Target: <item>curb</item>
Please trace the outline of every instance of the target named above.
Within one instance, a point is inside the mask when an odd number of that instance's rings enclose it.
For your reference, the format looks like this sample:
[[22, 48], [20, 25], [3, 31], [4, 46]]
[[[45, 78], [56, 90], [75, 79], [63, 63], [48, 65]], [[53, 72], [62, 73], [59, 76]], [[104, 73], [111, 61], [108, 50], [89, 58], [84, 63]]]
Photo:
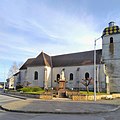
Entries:
[[20, 96], [15, 95], [2, 93], [2, 95], [4, 95], [17, 98], [25, 100], [28, 98]]
[[31, 111], [17, 110], [13, 110], [5, 108], [1, 106], [0, 105], [0, 109], [1, 109], [8, 112], [14, 112], [23, 113], [27, 113], [40, 114], [92, 114], [103, 113], [114, 112], [118, 110], [119, 108], [120, 110], [120, 106], [117, 106], [116, 108], [108, 110], [100, 111], [94, 111], [90, 112], [92, 111], [77, 112], [68, 112], [54, 111], [49, 111], [51, 112], [47, 111]]

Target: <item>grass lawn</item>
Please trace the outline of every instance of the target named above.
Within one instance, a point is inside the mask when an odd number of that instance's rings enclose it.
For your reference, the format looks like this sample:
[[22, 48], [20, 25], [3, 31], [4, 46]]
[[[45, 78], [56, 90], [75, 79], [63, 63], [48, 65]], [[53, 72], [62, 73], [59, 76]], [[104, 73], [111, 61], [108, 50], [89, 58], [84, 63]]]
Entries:
[[37, 95], [41, 94], [45, 92], [45, 90], [40, 90], [42, 91], [32, 92], [23, 92], [27, 94], [32, 94]]

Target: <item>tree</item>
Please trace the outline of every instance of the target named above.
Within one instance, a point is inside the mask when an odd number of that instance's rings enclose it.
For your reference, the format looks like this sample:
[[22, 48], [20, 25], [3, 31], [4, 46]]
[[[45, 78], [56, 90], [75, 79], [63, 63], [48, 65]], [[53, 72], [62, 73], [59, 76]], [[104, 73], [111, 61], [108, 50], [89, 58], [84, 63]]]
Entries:
[[14, 62], [10, 68], [8, 73], [8, 77], [11, 77], [12, 76], [19, 71], [19, 68], [16, 62]]
[[86, 88], [86, 90], [89, 95], [89, 86], [92, 82], [92, 76], [91, 78], [87, 77], [84, 79], [83, 78], [81, 82]]

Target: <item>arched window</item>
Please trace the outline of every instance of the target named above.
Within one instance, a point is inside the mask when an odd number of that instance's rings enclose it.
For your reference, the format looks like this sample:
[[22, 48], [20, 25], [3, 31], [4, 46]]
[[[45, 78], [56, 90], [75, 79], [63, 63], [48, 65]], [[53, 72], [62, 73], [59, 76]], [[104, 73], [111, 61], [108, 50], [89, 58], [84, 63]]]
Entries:
[[113, 43], [113, 37], [110, 37], [110, 43]]
[[89, 73], [87, 71], [85, 74], [85, 79], [88, 79], [89, 77]]
[[57, 74], [57, 82], [59, 82], [60, 78], [60, 74]]
[[34, 80], [38, 80], [38, 73], [39, 72], [35, 71], [34, 76]]
[[112, 56], [114, 53], [114, 46], [113, 42], [114, 44], [113, 37], [110, 37], [110, 39], [109, 50]]
[[73, 73], [70, 73], [70, 80], [73, 80]]

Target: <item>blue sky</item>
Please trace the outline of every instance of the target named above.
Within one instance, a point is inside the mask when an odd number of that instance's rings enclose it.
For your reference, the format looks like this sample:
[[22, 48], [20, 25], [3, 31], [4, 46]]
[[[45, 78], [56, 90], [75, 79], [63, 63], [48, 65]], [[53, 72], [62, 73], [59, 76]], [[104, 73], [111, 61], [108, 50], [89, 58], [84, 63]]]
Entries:
[[[102, 35], [103, 29], [107, 26], [110, 21], [115, 21], [117, 25], [120, 25], [120, 0], [0, 0], [0, 81], [4, 81], [4, 76], [7, 77], [8, 70], [13, 63], [14, 62], [20, 63], [24, 63], [28, 58], [35, 57], [43, 50], [46, 53], [50, 55], [56, 55], [84, 51], [93, 50], [94, 46], [94, 39], [95, 39]], [[101, 48], [101, 41], [97, 41], [97, 48]], [[5, 75], [3, 74], [5, 71]]]

